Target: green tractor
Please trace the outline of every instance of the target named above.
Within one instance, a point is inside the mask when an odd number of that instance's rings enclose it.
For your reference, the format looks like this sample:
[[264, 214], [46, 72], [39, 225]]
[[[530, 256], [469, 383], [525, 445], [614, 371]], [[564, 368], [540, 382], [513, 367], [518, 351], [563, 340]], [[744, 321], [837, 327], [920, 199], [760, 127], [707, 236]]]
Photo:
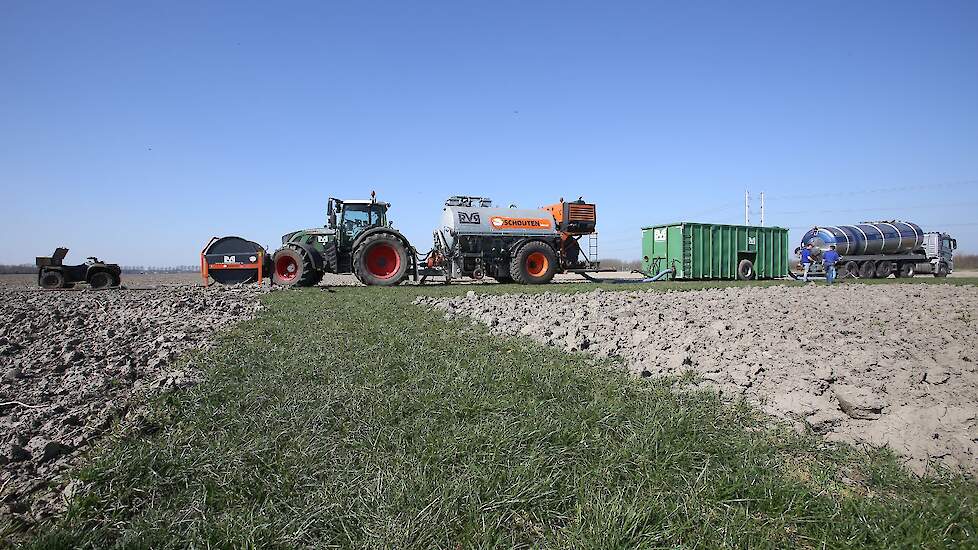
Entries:
[[274, 284], [288, 286], [312, 286], [318, 284], [326, 273], [353, 273], [361, 283], [368, 285], [391, 286], [399, 284], [411, 273], [417, 273], [416, 252], [407, 239], [388, 222], [387, 212], [391, 204], [377, 201], [374, 192], [369, 200], [342, 200], [330, 197], [327, 209], [327, 223], [325, 227], [297, 231], [283, 235], [282, 246], [272, 256], [271, 274]]

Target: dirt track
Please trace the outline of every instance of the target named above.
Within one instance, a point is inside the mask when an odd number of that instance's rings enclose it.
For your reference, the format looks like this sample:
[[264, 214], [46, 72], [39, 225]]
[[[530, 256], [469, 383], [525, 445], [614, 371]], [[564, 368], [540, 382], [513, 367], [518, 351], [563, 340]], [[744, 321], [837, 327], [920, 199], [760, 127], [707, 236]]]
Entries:
[[14, 288], [0, 288], [0, 447], [2, 513], [10, 513], [29, 523], [55, 511], [63, 504], [59, 474], [69, 468], [82, 450], [120, 418], [132, 413], [144, 397], [195, 381], [197, 372], [174, 370], [173, 361], [187, 350], [205, 345], [213, 332], [255, 314], [258, 309], [258, 288], [175, 286], [152, 290], [60, 291]]
[[924, 472], [931, 459], [978, 474], [978, 290], [975, 286], [927, 285], [851, 285], [747, 287], [677, 292], [592, 292], [579, 294], [479, 295], [474, 292], [454, 299], [419, 298], [417, 302], [453, 315], [473, 316], [499, 333], [525, 336], [569, 350], [621, 358], [632, 373], [648, 377], [694, 371], [704, 383], [728, 395], [745, 397], [772, 414], [806, 425], [832, 440], [892, 447], [916, 472]]

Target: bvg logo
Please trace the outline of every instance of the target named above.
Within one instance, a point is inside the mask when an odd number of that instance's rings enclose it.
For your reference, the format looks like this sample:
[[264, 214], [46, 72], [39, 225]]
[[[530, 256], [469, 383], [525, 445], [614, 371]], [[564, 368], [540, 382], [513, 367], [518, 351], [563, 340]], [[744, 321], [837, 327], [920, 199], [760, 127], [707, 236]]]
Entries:
[[481, 224], [481, 215], [477, 212], [468, 213], [460, 211], [458, 214], [459, 218], [459, 223], [470, 224]]

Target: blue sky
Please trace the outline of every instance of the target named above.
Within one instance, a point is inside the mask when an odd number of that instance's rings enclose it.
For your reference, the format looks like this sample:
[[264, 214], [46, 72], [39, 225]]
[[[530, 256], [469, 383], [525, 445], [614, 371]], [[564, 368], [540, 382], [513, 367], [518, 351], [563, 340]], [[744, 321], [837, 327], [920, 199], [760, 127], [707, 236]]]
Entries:
[[809, 226], [898, 217], [955, 234], [963, 251], [978, 252], [978, 13], [977, 2], [471, 2], [33, 2], [5, 2], [0, 9], [0, 180], [2, 195], [0, 263], [28, 262], [62, 243], [71, 246], [75, 260], [94, 253], [124, 264], [193, 264], [210, 235], [240, 234], [275, 248], [282, 233], [323, 224], [326, 197], [364, 198], [372, 190], [393, 205], [391, 216], [419, 249], [427, 250], [444, 198], [452, 194], [488, 195], [500, 203], [536, 206], [582, 195], [598, 204], [602, 256], [638, 258], [643, 225], [679, 220], [742, 223], [745, 189], [767, 193], [767, 224], [791, 227], [794, 240]]

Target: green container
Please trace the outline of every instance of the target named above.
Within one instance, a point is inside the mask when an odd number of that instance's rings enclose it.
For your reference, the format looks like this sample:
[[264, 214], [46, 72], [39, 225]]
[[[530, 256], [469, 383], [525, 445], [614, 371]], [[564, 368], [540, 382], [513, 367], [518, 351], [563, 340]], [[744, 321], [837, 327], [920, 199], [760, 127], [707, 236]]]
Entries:
[[655, 275], [668, 268], [676, 268], [672, 278], [685, 280], [752, 279], [769, 279], [787, 275], [789, 269], [788, 260], [788, 232], [786, 228], [681, 222], [672, 224], [644, 227], [642, 243], [643, 267], [646, 272]]

